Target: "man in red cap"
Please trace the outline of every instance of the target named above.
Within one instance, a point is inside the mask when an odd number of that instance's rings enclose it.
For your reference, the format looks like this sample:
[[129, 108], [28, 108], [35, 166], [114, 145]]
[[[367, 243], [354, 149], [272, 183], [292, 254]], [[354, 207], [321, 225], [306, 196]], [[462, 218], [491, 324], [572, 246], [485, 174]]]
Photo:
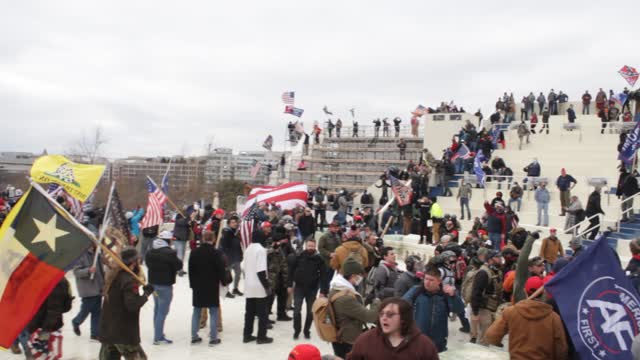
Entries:
[[502, 317], [498, 318], [489, 328], [485, 334], [485, 338], [489, 344], [500, 345], [504, 336], [509, 333], [509, 347], [510, 358], [514, 360], [525, 359], [568, 359], [568, 347], [565, 333], [560, 316], [554, 312], [552, 306], [544, 302], [543, 291], [533, 298], [532, 295], [543, 286], [542, 278], [535, 276], [529, 278], [525, 284], [525, 291], [530, 298], [522, 301], [504, 310]]

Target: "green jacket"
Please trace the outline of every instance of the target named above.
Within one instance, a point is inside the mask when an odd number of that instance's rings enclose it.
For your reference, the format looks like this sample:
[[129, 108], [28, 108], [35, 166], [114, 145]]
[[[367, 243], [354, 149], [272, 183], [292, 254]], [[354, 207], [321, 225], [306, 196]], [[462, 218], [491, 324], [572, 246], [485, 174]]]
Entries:
[[[375, 300], [368, 310], [365, 306], [361, 295], [350, 289], [348, 294], [338, 297], [333, 303], [333, 307], [335, 314], [338, 331], [338, 342], [352, 344], [354, 344], [357, 337], [365, 331], [365, 324], [375, 322], [378, 317], [379, 300]], [[335, 287], [332, 282], [332, 287], [328, 295], [329, 299], [338, 292], [346, 289], [343, 287]]]
[[527, 280], [529, 275], [528, 268], [528, 261], [530, 253], [531, 253], [533, 244], [536, 240], [533, 236], [529, 235], [522, 248], [519, 255], [516, 265], [516, 272], [513, 291], [514, 303], [527, 299], [527, 296], [524, 290], [524, 286]]
[[318, 250], [320, 254], [325, 261], [326, 266], [330, 268], [330, 258], [331, 260], [330, 254], [335, 252], [336, 248], [342, 243], [338, 234], [332, 234], [329, 230], [320, 237], [318, 245]]

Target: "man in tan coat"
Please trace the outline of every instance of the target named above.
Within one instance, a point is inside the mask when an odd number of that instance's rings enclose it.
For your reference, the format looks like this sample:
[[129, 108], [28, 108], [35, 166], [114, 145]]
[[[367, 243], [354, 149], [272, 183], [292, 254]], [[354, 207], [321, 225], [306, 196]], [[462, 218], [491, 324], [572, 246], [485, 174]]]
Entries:
[[[504, 310], [503, 315], [490, 326], [485, 335], [485, 340], [490, 344], [499, 345], [505, 335], [509, 333], [509, 352], [511, 360], [534, 359], [561, 360], [568, 359], [568, 348], [567, 341], [560, 316], [554, 312], [552, 306], [543, 302], [542, 293], [538, 297], [521, 301], [516, 304]], [[535, 276], [529, 278], [525, 284], [525, 291], [530, 296], [543, 285], [541, 278]]]
[[564, 250], [560, 241], [556, 236], [557, 230], [553, 227], [550, 231], [550, 236], [544, 239], [543, 240], [540, 249], [540, 257], [546, 261], [545, 268], [546, 271], [549, 272], [551, 268], [556, 261], [559, 255], [560, 257], [564, 256]]
[[337, 271], [341, 271], [342, 266], [345, 260], [350, 256], [356, 260], [363, 268], [368, 267], [369, 263], [367, 249], [363, 245], [359, 237], [353, 236], [345, 241], [335, 249], [335, 255], [331, 258], [330, 263], [331, 268]]

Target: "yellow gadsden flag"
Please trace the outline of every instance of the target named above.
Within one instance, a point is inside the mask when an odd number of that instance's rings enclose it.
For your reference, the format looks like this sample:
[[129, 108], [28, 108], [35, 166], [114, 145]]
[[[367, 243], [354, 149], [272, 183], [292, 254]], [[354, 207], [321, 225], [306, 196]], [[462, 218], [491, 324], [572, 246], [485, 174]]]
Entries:
[[68, 194], [83, 202], [87, 200], [98, 183], [105, 169], [105, 165], [91, 165], [74, 163], [65, 157], [60, 155], [48, 155], [38, 158], [34, 163], [31, 170], [31, 177], [35, 182], [47, 184], [52, 183], [58, 184], [64, 188]]

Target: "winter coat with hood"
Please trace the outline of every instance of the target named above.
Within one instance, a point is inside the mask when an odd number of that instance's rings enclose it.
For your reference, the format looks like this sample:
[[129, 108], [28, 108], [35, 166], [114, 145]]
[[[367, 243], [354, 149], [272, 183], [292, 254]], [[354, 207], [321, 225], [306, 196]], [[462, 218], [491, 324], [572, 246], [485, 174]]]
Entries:
[[192, 290], [192, 305], [198, 308], [219, 307], [219, 289], [222, 284], [223, 278], [225, 271], [225, 261], [222, 252], [217, 249], [210, 243], [204, 243], [192, 251], [189, 258], [188, 269], [189, 282]]
[[537, 300], [522, 300], [515, 305], [504, 310], [503, 315], [490, 326], [485, 335], [487, 342], [494, 345], [499, 345], [505, 335], [509, 333], [509, 352], [511, 360], [530, 359], [542, 359], [555, 360], [568, 358], [568, 346], [561, 319], [553, 310], [552, 306]]
[[335, 256], [331, 259], [330, 264], [331, 268], [337, 271], [341, 271], [341, 267], [344, 262], [353, 252], [357, 252], [361, 257], [363, 261], [362, 266], [365, 267], [368, 265], [368, 256], [367, 251], [360, 241], [354, 240], [350, 240], [343, 243], [335, 249]]
[[447, 347], [448, 329], [448, 313], [459, 313], [464, 310], [464, 305], [459, 297], [452, 297], [447, 295], [441, 290], [436, 293], [431, 293], [426, 290], [423, 285], [417, 285], [409, 290], [402, 298], [413, 305], [414, 313], [414, 317], [417, 326], [423, 334], [429, 337], [433, 341], [439, 353], [445, 351]]
[[604, 214], [604, 212], [601, 207], [601, 196], [599, 192], [598, 191], [594, 191], [589, 195], [587, 205], [585, 212], [585, 216], [589, 217], [599, 213]]
[[354, 345], [351, 352], [347, 357], [347, 360], [410, 360], [416, 359], [427, 360], [438, 360], [439, 358], [437, 350], [434, 344], [426, 335], [422, 334], [418, 328], [414, 326], [409, 331], [404, 340], [396, 347], [392, 346], [386, 337], [379, 328], [374, 328], [367, 331], [360, 336]]
[[130, 230], [132, 234], [133, 235], [137, 237], [140, 235], [140, 227], [139, 223], [141, 220], [144, 214], [144, 209], [140, 208], [133, 213], [133, 217], [128, 220], [129, 222]]
[[73, 271], [75, 277], [78, 294], [81, 298], [97, 296], [102, 295], [102, 289], [104, 285], [104, 270], [102, 264], [101, 258], [99, 255], [95, 268], [95, 272], [92, 279], [90, 269], [93, 265], [93, 262], [95, 254], [95, 250], [90, 251], [86, 251], [77, 261]]
[[337, 298], [333, 303], [333, 307], [339, 336], [338, 341], [340, 343], [354, 344], [359, 335], [363, 333], [364, 324], [375, 322], [378, 318], [378, 311], [379, 301], [374, 301], [368, 310], [365, 306], [362, 297], [355, 289], [353, 285], [340, 274], [336, 274], [330, 284], [330, 289], [328, 297], [331, 299], [337, 292], [345, 290], [346, 294]]
[[168, 242], [162, 239], [157, 239], [153, 241], [152, 248], [146, 255], [145, 259], [148, 269], [149, 283], [155, 285], [164, 285], [169, 286], [175, 284], [176, 276], [177, 272], [183, 267], [182, 261], [178, 258], [175, 250], [171, 249]]

